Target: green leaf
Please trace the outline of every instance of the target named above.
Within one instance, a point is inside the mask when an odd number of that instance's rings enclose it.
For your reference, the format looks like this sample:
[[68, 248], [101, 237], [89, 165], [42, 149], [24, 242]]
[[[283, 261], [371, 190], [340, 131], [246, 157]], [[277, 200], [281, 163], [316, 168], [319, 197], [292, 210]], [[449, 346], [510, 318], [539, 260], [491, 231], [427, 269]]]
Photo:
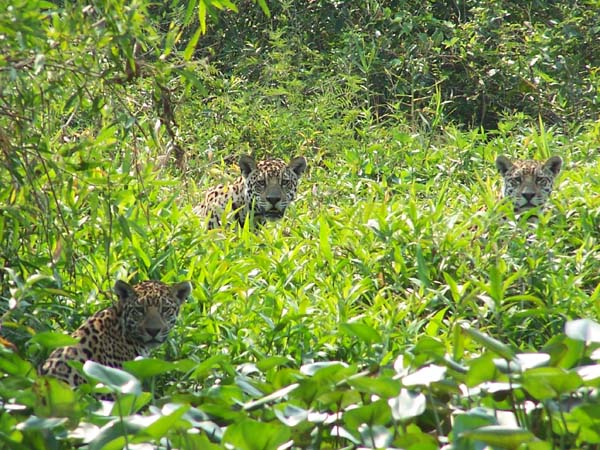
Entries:
[[274, 408], [274, 412], [276, 417], [284, 424], [289, 427], [294, 427], [303, 422], [307, 420], [309, 411], [294, 405], [288, 404], [283, 409], [279, 408]]
[[466, 385], [470, 387], [476, 386], [484, 382], [496, 380], [499, 373], [495, 364], [494, 359], [491, 353], [487, 353], [468, 362], [469, 368], [465, 380]]
[[239, 450], [275, 450], [290, 439], [291, 433], [289, 428], [279, 423], [263, 423], [249, 419], [248, 419], [229, 425], [223, 436], [222, 445], [230, 445]]
[[266, 0], [257, 0], [259, 5], [261, 8], [264, 14], [269, 18], [271, 17], [271, 15], [270, 11], [266, 2]]
[[[206, 34], [206, 28], [207, 30], [206, 23], [207, 9], [206, 0], [199, 0], [198, 5], [198, 18], [200, 25], [200, 30], [202, 34]], [[188, 46], [189, 48], [189, 43]]]
[[170, 431], [176, 428], [180, 431], [186, 430], [192, 426], [189, 422], [180, 420], [183, 415], [190, 409], [190, 405], [171, 405], [167, 408], [163, 408], [163, 413], [166, 414], [161, 416], [145, 428], [144, 433], [158, 440], [168, 435]]
[[319, 220], [319, 244], [320, 250], [328, 264], [333, 265], [333, 256], [329, 240], [330, 236], [330, 228], [328, 223], [325, 217], [321, 216]]
[[400, 390], [400, 384], [394, 379], [386, 377], [381, 377], [362, 376], [358, 377], [352, 377], [347, 380], [347, 383], [359, 392], [377, 395], [383, 398], [387, 398], [397, 396]]
[[0, 344], [0, 373], [4, 373], [12, 376], [23, 377], [30, 376], [30, 374], [35, 373], [35, 369], [30, 362], [22, 358], [11, 350], [6, 348]]
[[120, 450], [124, 448], [127, 441], [125, 436], [133, 435], [142, 432], [147, 424], [133, 421], [126, 418], [119, 418], [110, 422], [103, 426], [98, 434], [89, 444], [88, 449], [91, 450]]
[[378, 400], [367, 405], [361, 406], [360, 407], [346, 410], [343, 415], [343, 421], [347, 428], [353, 430], [358, 430], [362, 424], [366, 424], [370, 426], [379, 425], [386, 425], [392, 418], [390, 407], [385, 400]]
[[40, 377], [36, 383], [36, 401], [35, 414], [39, 416], [50, 417], [50, 416], [59, 417], [69, 417], [73, 418], [78, 416], [81, 410], [81, 406], [75, 392], [72, 387], [61, 381], [52, 377]]
[[363, 341], [368, 344], [377, 343], [381, 343], [381, 337], [378, 332], [369, 325], [357, 322], [350, 323], [342, 323], [340, 326], [341, 331], [350, 336], [355, 337]]
[[463, 432], [460, 436], [471, 439], [483, 442], [494, 447], [497, 447], [505, 449], [516, 449], [523, 445], [536, 440], [535, 434], [527, 430], [519, 428], [496, 425], [490, 425]]
[[56, 427], [60, 426], [68, 420], [67, 418], [41, 418], [34, 416], [29, 416], [25, 421], [18, 424], [17, 429], [22, 431], [41, 430], [51, 430]]
[[287, 365], [291, 363], [290, 358], [282, 356], [274, 356], [266, 358], [260, 360], [256, 363], [256, 367], [263, 372], [265, 372], [273, 368]]
[[31, 338], [29, 342], [39, 344], [46, 348], [51, 350], [56, 348], [78, 344], [79, 339], [61, 333], [46, 331], [48, 332], [44, 332], [38, 333]]
[[[204, 28], [200, 27], [196, 29], [185, 48], [183, 53], [183, 57], [185, 61], [189, 61], [191, 58], [196, 48], [200, 36], [206, 32], [206, 25], [204, 22]], [[201, 5], [204, 0], [200, 0]]]
[[358, 428], [363, 444], [368, 446], [368, 448], [389, 448], [392, 442], [394, 436], [385, 426], [379, 425], [370, 426], [366, 424], [362, 424]]
[[338, 370], [347, 369], [348, 365], [342, 362], [338, 361], [324, 361], [303, 365], [300, 369], [301, 373], [309, 376], [313, 376], [320, 372], [334, 372]]
[[559, 397], [561, 395], [575, 393], [576, 390], [583, 385], [583, 381], [577, 373], [567, 371], [563, 369], [554, 367], [543, 367], [526, 370], [522, 376], [522, 385], [533, 397], [539, 400], [545, 400]]
[[90, 360], [87, 360], [83, 366], [83, 370], [85, 374], [102, 383], [114, 392], [125, 394], [132, 394], [139, 395], [141, 392], [141, 386], [139, 381], [132, 375], [122, 370], [105, 366]]
[[162, 360], [150, 358], [145, 358], [132, 361], [127, 361], [123, 363], [123, 368], [137, 378], [141, 380], [165, 373], [169, 373], [178, 369], [178, 366], [174, 363]]

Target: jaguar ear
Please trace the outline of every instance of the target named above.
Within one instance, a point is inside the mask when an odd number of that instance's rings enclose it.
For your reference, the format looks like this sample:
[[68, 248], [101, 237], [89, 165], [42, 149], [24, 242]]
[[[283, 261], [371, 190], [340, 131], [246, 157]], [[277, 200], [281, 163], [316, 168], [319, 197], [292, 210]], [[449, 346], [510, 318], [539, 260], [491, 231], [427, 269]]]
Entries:
[[553, 174], [555, 177], [560, 172], [562, 165], [562, 159], [558, 156], [552, 156], [544, 163], [543, 168], [546, 169], [550, 170]]
[[304, 172], [307, 166], [307, 163], [305, 158], [301, 156], [292, 159], [288, 165], [288, 168], [294, 172], [299, 176]]
[[242, 176], [246, 179], [252, 171], [256, 170], [257, 166], [255, 160], [250, 156], [246, 155], [242, 155], [240, 158], [239, 163], [238, 163], [241, 170]]
[[132, 286], [126, 282], [121, 280], [117, 280], [113, 288], [114, 292], [116, 293], [119, 299], [119, 303], [122, 304], [132, 297], [137, 296]]
[[176, 296], [180, 300], [180, 304], [184, 303], [189, 296], [191, 292], [192, 288], [192, 284], [188, 281], [181, 282], [171, 285], [171, 289], [172, 289]]
[[511, 169], [513, 165], [509, 159], [505, 156], [504, 155], [500, 155], [496, 158], [495, 163], [496, 167], [499, 173], [503, 176]]

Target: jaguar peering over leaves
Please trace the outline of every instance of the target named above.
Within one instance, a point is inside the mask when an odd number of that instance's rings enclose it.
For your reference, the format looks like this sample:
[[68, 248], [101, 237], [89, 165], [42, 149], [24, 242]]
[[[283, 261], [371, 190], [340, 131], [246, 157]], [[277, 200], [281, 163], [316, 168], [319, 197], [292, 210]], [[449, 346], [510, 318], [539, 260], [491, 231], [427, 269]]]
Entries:
[[221, 219], [229, 204], [236, 220], [242, 226], [250, 215], [254, 218], [254, 223], [263, 224], [268, 220], [276, 220], [282, 218], [288, 206], [295, 199], [299, 180], [307, 165], [304, 157], [295, 157], [288, 164], [280, 159], [267, 159], [257, 162], [251, 156], [243, 155], [239, 161], [242, 176], [230, 185], [219, 185], [208, 190], [203, 201], [194, 208], [194, 212], [204, 218], [208, 218], [208, 227], [212, 229], [221, 226]]
[[75, 386], [84, 382], [83, 378], [67, 362], [71, 360], [83, 362], [91, 360], [110, 367], [121, 368], [123, 362], [132, 360], [138, 356], [146, 356], [149, 350], [165, 341], [169, 332], [176, 322], [180, 307], [190, 294], [192, 288], [191, 283], [186, 281], [170, 285], [157, 281], [145, 281], [133, 286], [123, 281], [117, 281], [113, 289], [118, 297], [118, 303], [94, 314], [71, 335], [79, 340], [78, 344], [55, 349], [41, 367], [40, 374], [53, 376]]
[[561, 170], [562, 160], [559, 156], [552, 156], [547, 161], [525, 160], [516, 160], [512, 161], [505, 156], [501, 155], [496, 158], [496, 166], [504, 181], [504, 197], [509, 198], [513, 204], [515, 213], [520, 214], [537, 207], [543, 207], [547, 201], [552, 191], [554, 180]]

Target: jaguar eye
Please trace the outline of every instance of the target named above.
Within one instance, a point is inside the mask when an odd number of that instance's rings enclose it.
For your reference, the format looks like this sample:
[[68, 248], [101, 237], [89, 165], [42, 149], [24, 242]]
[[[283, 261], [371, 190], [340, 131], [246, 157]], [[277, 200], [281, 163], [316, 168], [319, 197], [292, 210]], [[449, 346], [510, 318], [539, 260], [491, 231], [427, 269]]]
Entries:
[[255, 184], [257, 188], [262, 189], [264, 189], [266, 186], [266, 181], [263, 179], [258, 179]]
[[518, 186], [520, 185], [522, 181], [522, 177], [514, 177], [516, 178], [512, 178], [509, 183], [513, 186]]

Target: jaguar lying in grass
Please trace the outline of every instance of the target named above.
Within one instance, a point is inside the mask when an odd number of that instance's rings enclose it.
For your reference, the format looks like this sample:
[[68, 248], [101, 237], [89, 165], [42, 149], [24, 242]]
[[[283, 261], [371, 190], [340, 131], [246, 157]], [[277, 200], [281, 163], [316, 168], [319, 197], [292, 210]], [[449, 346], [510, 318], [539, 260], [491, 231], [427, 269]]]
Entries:
[[229, 203], [236, 221], [242, 226], [250, 215], [254, 218], [254, 223], [262, 224], [267, 220], [276, 220], [282, 218], [288, 206], [295, 199], [299, 180], [307, 165], [304, 157], [293, 158], [287, 165], [282, 159], [268, 159], [256, 162], [252, 157], [244, 155], [238, 160], [242, 175], [231, 185], [219, 185], [208, 190], [203, 201], [194, 208], [194, 212], [204, 218], [208, 218], [208, 227], [212, 229], [220, 226], [222, 217]]

